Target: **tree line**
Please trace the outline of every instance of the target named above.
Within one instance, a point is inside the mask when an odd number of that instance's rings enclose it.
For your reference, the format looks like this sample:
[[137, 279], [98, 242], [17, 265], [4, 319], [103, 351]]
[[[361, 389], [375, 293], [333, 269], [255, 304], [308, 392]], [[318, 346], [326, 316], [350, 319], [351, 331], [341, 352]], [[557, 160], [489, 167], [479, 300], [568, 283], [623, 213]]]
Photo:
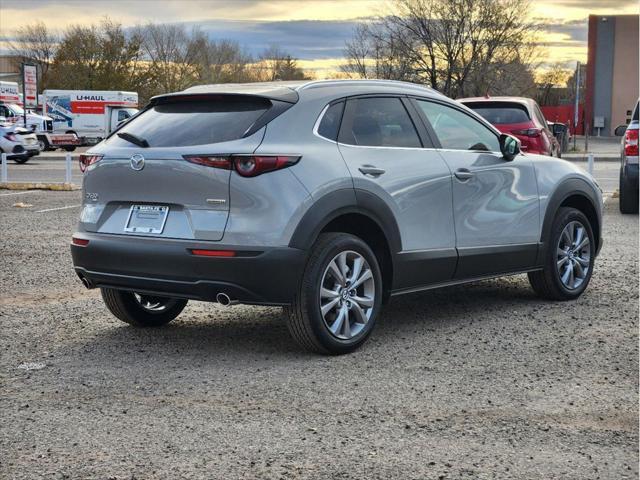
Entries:
[[[535, 74], [544, 60], [545, 50], [539, 41], [538, 27], [529, 20], [530, 0], [389, 0], [389, 9], [383, 14], [359, 23], [345, 46], [344, 61], [332, 75], [337, 77], [393, 79], [428, 85], [450, 97], [512, 95], [536, 97], [542, 105], [553, 101], [555, 88], [571, 73], [556, 65], [542, 74]], [[146, 24], [126, 29], [119, 23], [106, 18], [96, 24], [71, 26], [59, 34], [48, 29], [42, 21], [17, 28], [10, 50], [19, 58], [29, 59], [39, 65], [41, 74], [40, 88], [111, 90], [137, 91], [143, 104], [153, 95], [182, 90], [196, 84], [304, 79], [308, 75], [297, 65], [297, 60], [277, 46], [268, 47], [258, 56], [250, 55], [238, 42], [222, 39], [212, 39], [196, 26], [190, 30], [179, 24]]]
[[60, 34], [50, 30], [42, 21], [22, 26], [17, 29], [9, 47], [18, 60], [26, 59], [39, 65], [40, 74], [40, 89], [77, 89], [137, 91], [140, 96], [140, 102], [144, 103], [154, 95], [181, 90], [197, 84], [305, 79], [307, 74], [297, 65], [297, 60], [277, 46], [270, 46], [255, 58], [235, 41], [211, 39], [198, 28], [187, 30], [183, 25], [150, 23], [126, 29], [118, 22], [106, 18], [98, 23], [86, 26], [76, 25], [69, 27]]

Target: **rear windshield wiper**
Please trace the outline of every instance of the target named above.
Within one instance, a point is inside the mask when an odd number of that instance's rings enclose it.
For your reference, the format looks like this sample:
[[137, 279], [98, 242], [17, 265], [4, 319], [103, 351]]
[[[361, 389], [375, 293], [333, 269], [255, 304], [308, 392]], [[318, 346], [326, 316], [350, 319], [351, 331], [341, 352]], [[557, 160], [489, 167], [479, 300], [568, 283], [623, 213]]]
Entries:
[[147, 148], [149, 147], [149, 143], [144, 139], [133, 134], [125, 132], [119, 132], [118, 131], [117, 136], [127, 141], [143, 148]]

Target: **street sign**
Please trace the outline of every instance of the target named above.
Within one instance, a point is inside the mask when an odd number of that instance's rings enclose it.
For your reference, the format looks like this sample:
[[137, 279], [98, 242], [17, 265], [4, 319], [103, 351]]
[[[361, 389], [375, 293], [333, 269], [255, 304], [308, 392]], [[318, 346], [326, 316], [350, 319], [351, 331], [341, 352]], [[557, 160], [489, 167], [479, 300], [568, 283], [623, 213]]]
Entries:
[[24, 108], [37, 108], [38, 104], [37, 65], [23, 64], [23, 96]]

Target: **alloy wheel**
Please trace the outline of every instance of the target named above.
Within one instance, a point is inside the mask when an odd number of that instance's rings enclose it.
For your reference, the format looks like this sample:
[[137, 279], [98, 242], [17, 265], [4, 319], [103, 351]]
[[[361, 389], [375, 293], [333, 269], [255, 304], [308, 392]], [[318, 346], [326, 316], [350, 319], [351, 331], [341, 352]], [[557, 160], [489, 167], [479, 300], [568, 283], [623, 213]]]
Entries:
[[338, 253], [331, 261], [326, 268], [322, 278], [320, 290], [320, 311], [326, 326], [332, 335], [343, 340], [348, 340], [353, 338], [363, 331], [371, 316], [375, 302], [375, 283], [373, 274], [369, 264], [361, 254], [351, 250]]
[[556, 259], [557, 269], [561, 282], [567, 289], [574, 290], [580, 287], [587, 277], [589, 272], [591, 261], [591, 254], [590, 241], [585, 227], [580, 221], [571, 221], [564, 228], [560, 236], [557, 247]]

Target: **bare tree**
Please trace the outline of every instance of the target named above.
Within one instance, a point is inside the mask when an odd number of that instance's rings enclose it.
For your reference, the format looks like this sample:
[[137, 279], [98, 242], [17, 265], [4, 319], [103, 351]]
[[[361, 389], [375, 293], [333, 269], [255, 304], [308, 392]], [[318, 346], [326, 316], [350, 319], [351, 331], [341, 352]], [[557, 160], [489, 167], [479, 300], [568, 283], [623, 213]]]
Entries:
[[286, 80], [300, 80], [306, 78], [305, 74], [302, 69], [298, 67], [297, 60], [277, 46], [271, 46], [262, 53], [256, 66], [258, 70], [258, 78], [263, 81]]
[[193, 84], [197, 77], [197, 66], [202, 37], [198, 35], [197, 29], [191, 36], [185, 30], [184, 26], [169, 24], [154, 24], [150, 23], [135, 30], [136, 34], [140, 37], [142, 53], [149, 63], [147, 74], [150, 80], [154, 82], [162, 93], [181, 90]]
[[96, 25], [86, 26], [71, 26], [63, 34], [49, 69], [50, 83], [57, 88], [118, 90], [133, 89], [137, 84], [137, 78], [140, 73], [137, 68], [137, 63], [140, 59], [140, 38], [134, 34], [130, 36], [126, 35], [120, 24], [106, 18]]
[[42, 88], [47, 88], [49, 69], [53, 61], [58, 45], [59, 40], [57, 36], [50, 31], [42, 21], [19, 27], [14, 34], [14, 40], [9, 43], [9, 51], [21, 60], [24, 59], [34, 62], [38, 65], [41, 76], [40, 80]]
[[254, 74], [252, 68], [253, 60], [251, 56], [242, 50], [238, 43], [228, 40], [213, 40], [209, 39], [199, 31], [193, 41], [195, 42], [197, 51], [197, 77], [198, 83], [218, 83], [252, 81]]
[[538, 83], [538, 89], [536, 99], [541, 106], [558, 104], [559, 96], [558, 94], [554, 95], [554, 89], [558, 90], [558, 87], [565, 87], [567, 80], [571, 75], [570, 71], [566, 69], [560, 64], [553, 64], [550, 68], [540, 75]]
[[350, 77], [371, 78], [379, 78], [412, 81], [416, 78], [412, 60], [407, 54], [407, 49], [404, 48], [405, 42], [397, 38], [396, 33], [386, 25], [376, 22], [359, 24], [355, 30], [353, 40], [346, 42], [346, 63], [340, 67], [342, 72]]
[[[494, 78], [504, 76], [503, 66], [512, 66], [518, 63], [524, 64], [522, 52], [531, 42], [534, 29], [526, 20], [530, 0], [393, 0], [390, 14], [378, 18], [373, 27], [367, 26], [356, 29], [353, 40], [346, 45], [347, 69], [361, 76], [368, 76], [372, 73], [369, 66], [374, 66], [373, 72], [377, 77], [407, 79], [424, 83], [452, 97], [462, 96], [474, 90], [489, 88]], [[389, 64], [401, 68], [388, 68]]]

